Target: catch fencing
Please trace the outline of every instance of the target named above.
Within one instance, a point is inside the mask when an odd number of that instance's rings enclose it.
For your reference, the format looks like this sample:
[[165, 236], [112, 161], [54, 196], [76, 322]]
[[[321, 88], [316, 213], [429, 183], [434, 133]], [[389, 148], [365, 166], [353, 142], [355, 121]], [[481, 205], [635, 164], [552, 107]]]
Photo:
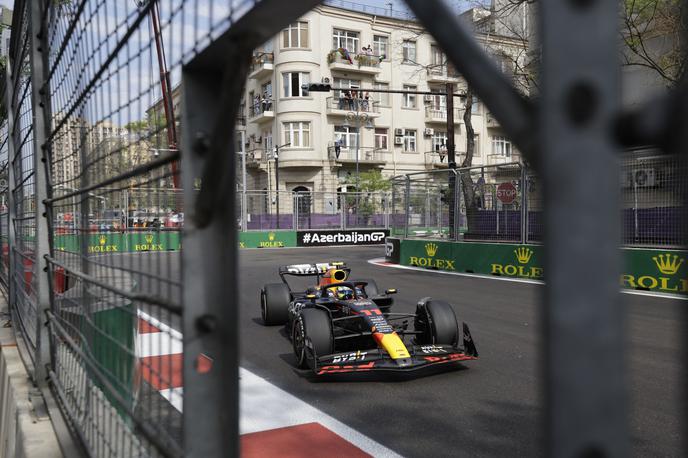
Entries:
[[291, 191], [262, 191], [248, 190], [237, 194], [238, 228], [244, 231], [264, 230], [325, 230], [364, 229], [388, 228], [389, 222], [389, 204], [390, 194], [384, 191], [368, 192], [332, 192], [310, 191], [295, 192]]
[[[503, 164], [408, 174], [394, 178], [389, 219], [392, 234], [406, 238], [419, 237], [473, 241], [497, 241], [523, 243], [542, 243], [544, 235], [544, 196], [542, 182], [531, 168], [521, 163]], [[624, 246], [674, 248], [681, 247], [688, 230], [681, 222], [682, 195], [688, 182], [685, 166], [677, 157], [658, 154], [656, 150], [644, 149], [624, 153], [620, 160], [621, 209], [620, 222]], [[452, 180], [456, 180], [456, 196], [452, 200]], [[467, 205], [467, 198], [472, 199], [473, 204]], [[458, 229], [452, 232], [452, 223]]]
[[53, 421], [63, 424], [73, 435], [59, 438], [65, 450], [84, 450], [88, 456], [180, 456], [184, 454], [181, 239], [186, 195], [199, 189], [192, 184], [186, 194], [181, 183], [178, 127], [164, 113], [178, 109], [171, 100], [161, 98], [161, 86], [179, 79], [179, 70], [252, 6], [246, 2], [232, 6], [185, 1], [16, 1], [8, 61], [2, 65], [2, 117], [0, 121], [0, 282], [10, 304], [11, 322], [17, 336], [21, 355], [33, 381], [61, 412], [50, 412]]

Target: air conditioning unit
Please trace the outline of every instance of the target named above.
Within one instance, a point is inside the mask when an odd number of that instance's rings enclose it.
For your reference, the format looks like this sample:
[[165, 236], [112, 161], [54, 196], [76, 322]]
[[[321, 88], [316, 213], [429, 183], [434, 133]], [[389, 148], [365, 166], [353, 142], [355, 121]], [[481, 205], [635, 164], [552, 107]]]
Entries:
[[434, 96], [430, 95], [425, 95], [424, 97], [424, 101], [427, 102], [433, 102], [434, 98]]
[[404, 134], [404, 129], [402, 128], [396, 128], [395, 131], [395, 136], [403, 136]]
[[654, 168], [643, 168], [625, 172], [621, 177], [621, 184], [623, 188], [632, 188], [635, 186], [639, 188], [656, 186], [658, 183], [656, 172]]
[[397, 136], [395, 138], [394, 144], [397, 145], [403, 145], [403, 137]]
[[260, 136], [256, 137], [255, 141], [256, 143], [260, 143], [262, 142], [262, 138], [263, 137]]
[[425, 128], [424, 131], [424, 135], [426, 136], [430, 136], [434, 135], [434, 129], [432, 128]]

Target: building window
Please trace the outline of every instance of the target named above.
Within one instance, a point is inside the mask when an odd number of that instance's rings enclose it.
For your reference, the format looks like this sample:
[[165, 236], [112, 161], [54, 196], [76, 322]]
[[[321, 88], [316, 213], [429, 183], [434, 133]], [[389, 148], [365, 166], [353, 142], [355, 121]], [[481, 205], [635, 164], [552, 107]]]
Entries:
[[264, 131], [262, 135], [263, 146], [266, 158], [272, 153], [273, 143], [272, 132], [271, 130], [269, 131]]
[[289, 147], [297, 147], [306, 148], [310, 147], [310, 122], [287, 122], [283, 123], [284, 139], [284, 143], [289, 145]]
[[339, 141], [339, 146], [342, 148], [355, 148], [357, 143], [358, 135], [358, 128], [354, 127], [346, 126], [334, 126], [335, 142]]
[[435, 95], [428, 95], [425, 100], [429, 103], [430, 109], [442, 112], [442, 117], [446, 116], [446, 99], [445, 90], [437, 88], [430, 88], [431, 92], [435, 92], [439, 94]]
[[403, 53], [403, 62], [405, 63], [409, 62], [414, 63], [416, 62], [416, 41], [404, 40], [402, 45]]
[[432, 143], [432, 151], [437, 152], [446, 151], [448, 137], [447, 136], [447, 132], [435, 131], [431, 139]]
[[511, 143], [506, 137], [502, 136], [493, 136], [492, 141], [492, 146], [493, 154], [498, 156], [507, 157], [511, 157]]
[[[380, 106], [386, 106], [386, 107], [390, 106], [389, 99], [389, 93], [372, 93], [371, 95], [374, 101]], [[385, 83], [375, 82], [373, 84], [373, 88], [376, 89], [389, 90], [389, 84]]]
[[416, 130], [405, 129], [403, 138], [404, 142], [404, 151], [409, 152], [416, 152]]
[[387, 56], [388, 50], [388, 42], [389, 38], [386, 36], [378, 35], [374, 35], [373, 46], [373, 51], [374, 55], [379, 56]]
[[357, 53], [359, 48], [359, 36], [358, 32], [354, 32], [340, 29], [334, 29], [333, 34], [333, 49], [343, 48], [347, 50], [352, 53]]
[[388, 151], [388, 128], [375, 128], [375, 149], [384, 151]]
[[283, 38], [282, 43], [284, 48], [304, 48], [308, 47], [308, 22], [295, 22], [286, 27], [282, 32]]
[[[402, 106], [405, 108], [416, 108], [416, 94], [403, 94], [403, 101]], [[403, 85], [403, 91], [416, 91], [418, 87], [411, 85]]]
[[335, 99], [341, 99], [344, 95], [342, 91], [336, 89], [357, 89], [361, 87], [361, 80], [357, 80], [340, 78], [334, 78], [333, 85], [334, 90], [333, 95]]
[[440, 47], [436, 45], [431, 45], [431, 65], [436, 68], [440, 69], [445, 66], [446, 62], [445, 56]]
[[263, 96], [267, 99], [272, 99], [272, 82], [267, 82], [261, 86], [261, 90], [262, 96]]
[[308, 73], [296, 72], [283, 73], [283, 84], [284, 92], [283, 90], [284, 97], [303, 97], [308, 95], [308, 91], [301, 88], [301, 85], [310, 83], [310, 78]]

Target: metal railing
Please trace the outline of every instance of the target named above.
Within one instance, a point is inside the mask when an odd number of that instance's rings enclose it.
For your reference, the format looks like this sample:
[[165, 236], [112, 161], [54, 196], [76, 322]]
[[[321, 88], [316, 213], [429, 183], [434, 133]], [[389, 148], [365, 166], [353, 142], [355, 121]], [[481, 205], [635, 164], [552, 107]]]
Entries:
[[[237, 225], [241, 229], [247, 231], [322, 229], [342, 229], [387, 228], [389, 223], [388, 216], [389, 194], [383, 191], [373, 192], [325, 192], [317, 191], [307, 192], [246, 190], [245, 198], [237, 199], [238, 217]], [[236, 197], [241, 197], [242, 192]]]
[[388, 57], [383, 55], [381, 56], [363, 53], [352, 53], [340, 47], [341, 51], [338, 49], [334, 49], [328, 52], [327, 59], [329, 64], [344, 64], [353, 68], [376, 70], [380, 68], [380, 64]]
[[272, 112], [273, 108], [273, 99], [261, 99], [255, 101], [249, 108], [249, 118], [254, 118], [262, 115], [267, 112]]
[[375, 102], [371, 99], [367, 99], [360, 97], [346, 97], [343, 90], [338, 90], [339, 94], [335, 93], [335, 97], [328, 97], [326, 100], [326, 109], [329, 113], [333, 110], [337, 110], [357, 112], [357, 111], [369, 113], [380, 113], [378, 102]]
[[[510, 162], [507, 157], [499, 164], [452, 170], [438, 170], [395, 177], [393, 181], [393, 195], [390, 220], [392, 232], [396, 235], [450, 238], [450, 205], [454, 202], [456, 213], [459, 217], [456, 239], [470, 241], [499, 241], [525, 243], [539, 243], [543, 241], [544, 225], [543, 217], [544, 199], [542, 184], [534, 170], [519, 162]], [[620, 221], [625, 246], [639, 247], [676, 248], [680, 246], [688, 231], [681, 223], [681, 191], [688, 183], [685, 167], [675, 156], [657, 155], [656, 150], [639, 150], [626, 153], [621, 162], [621, 188], [622, 206]], [[425, 164], [435, 168], [447, 167], [447, 157], [441, 160], [438, 152], [428, 152]], [[450, 181], [455, 174], [460, 192], [453, 202], [449, 196]], [[474, 205], [466, 205], [466, 193], [462, 187], [465, 181], [471, 185]], [[500, 185], [507, 186], [500, 190]]]

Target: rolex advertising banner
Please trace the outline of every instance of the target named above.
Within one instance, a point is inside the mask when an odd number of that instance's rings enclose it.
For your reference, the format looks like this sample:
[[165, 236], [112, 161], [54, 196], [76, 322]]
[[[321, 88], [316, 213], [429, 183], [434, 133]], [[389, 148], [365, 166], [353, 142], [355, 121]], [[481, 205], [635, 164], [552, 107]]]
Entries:
[[296, 246], [296, 232], [292, 231], [272, 231], [268, 232], [239, 232], [239, 248], [271, 248], [294, 247]]
[[[177, 251], [181, 249], [181, 233], [174, 231], [152, 231], [150, 232], [135, 232], [123, 233], [119, 232], [105, 233], [93, 233], [88, 236], [87, 253], [92, 254], [100, 254], [141, 251]], [[69, 234], [59, 234], [54, 237], [54, 249], [60, 251], [81, 252], [80, 240], [77, 235]]]
[[[543, 266], [543, 247], [538, 245], [529, 245], [478, 243], [460, 243], [420, 240], [401, 240], [401, 264], [431, 269], [541, 280], [546, 276]], [[688, 293], [688, 268], [685, 263], [688, 252], [675, 250], [657, 250], [622, 248], [623, 268], [620, 278], [620, 286], [627, 288], [670, 293]]]
[[297, 232], [297, 245], [301, 247], [314, 246], [362, 245], [385, 244], [385, 239], [389, 234], [389, 230], [385, 229], [356, 229], [352, 230], [310, 230]]

